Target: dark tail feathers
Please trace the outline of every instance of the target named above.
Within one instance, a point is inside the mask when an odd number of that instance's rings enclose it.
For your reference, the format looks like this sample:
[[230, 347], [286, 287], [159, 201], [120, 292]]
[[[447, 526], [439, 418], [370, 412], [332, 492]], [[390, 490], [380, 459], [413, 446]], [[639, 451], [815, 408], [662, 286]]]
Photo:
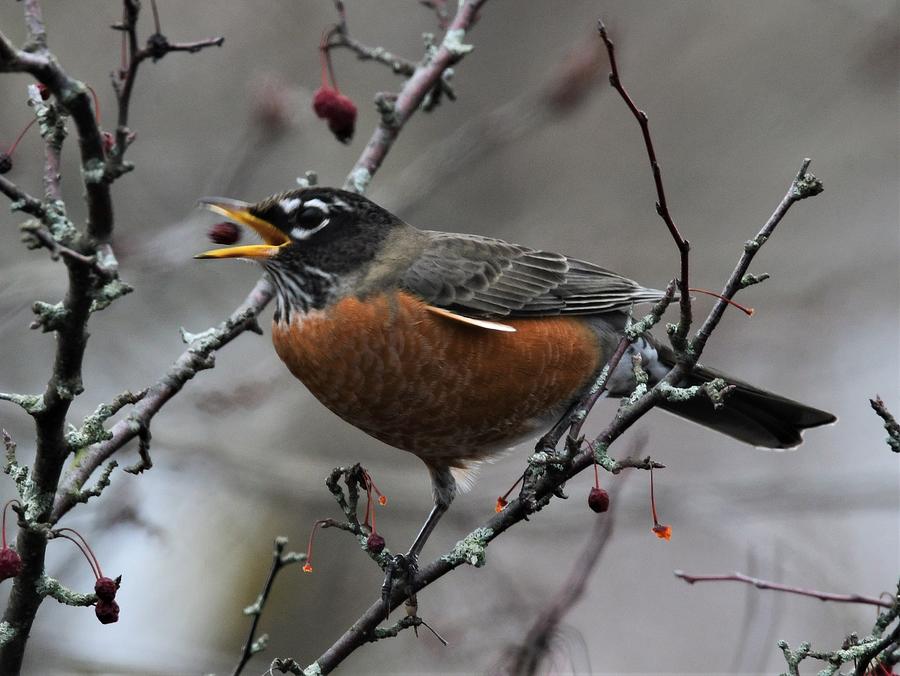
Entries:
[[[660, 405], [663, 409], [694, 422], [755, 446], [774, 449], [785, 449], [795, 447], [802, 442], [801, 432], [806, 429], [836, 422], [837, 418], [832, 414], [755, 387], [710, 368], [698, 366], [682, 386], [690, 386], [702, 384], [716, 378], [721, 378], [737, 387], [726, 399], [725, 406], [716, 411], [706, 398], [696, 398], [683, 402], [665, 402]], [[659, 349], [659, 361], [674, 367], [674, 356], [669, 349]]]

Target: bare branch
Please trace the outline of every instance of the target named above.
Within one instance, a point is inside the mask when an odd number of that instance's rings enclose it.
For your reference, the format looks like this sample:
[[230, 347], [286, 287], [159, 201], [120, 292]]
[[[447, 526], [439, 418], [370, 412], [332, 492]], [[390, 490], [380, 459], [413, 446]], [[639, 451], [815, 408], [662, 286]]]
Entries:
[[767, 589], [816, 598], [820, 600], [842, 603], [851, 603], [866, 604], [886, 608], [892, 607], [894, 601], [887, 601], [880, 598], [863, 596], [856, 594], [844, 595], [791, 586], [751, 577], [738, 572], [727, 574], [701, 575], [692, 575], [676, 569], [674, 576], [688, 583], [732, 581], [750, 584], [759, 589]]
[[681, 270], [679, 283], [681, 316], [677, 330], [673, 337], [677, 351], [682, 351], [692, 320], [692, 313], [689, 289], [689, 260], [690, 244], [681, 234], [670, 214], [662, 180], [661, 170], [658, 162], [649, 128], [649, 119], [645, 112], [638, 108], [621, 82], [615, 57], [614, 45], [608, 36], [605, 26], [601, 20], [598, 25], [599, 33], [607, 49], [611, 70], [609, 78], [611, 84], [619, 93], [634, 116], [639, 123], [652, 171], [657, 194], [656, 210], [666, 225], [680, 253]]
[[74, 506], [74, 496], [95, 470], [113, 454], [141, 433], [141, 429], [149, 426], [152, 419], [162, 406], [180, 391], [184, 385], [200, 371], [213, 366], [215, 352], [229, 343], [248, 329], [258, 331], [257, 316], [272, 297], [272, 290], [266, 278], [260, 280], [241, 305], [219, 326], [204, 333], [183, 352], [160, 380], [148, 389], [146, 396], [136, 404], [130, 417], [117, 423], [110, 429], [110, 439], [85, 449], [80, 465], [70, 473], [57, 493], [51, 518], [54, 523]]
[[233, 671], [231, 676], [239, 676], [251, 657], [265, 649], [268, 641], [268, 636], [264, 634], [257, 638], [256, 633], [261, 616], [278, 573], [286, 566], [291, 564], [305, 561], [307, 555], [293, 552], [283, 554], [289, 540], [285, 537], [281, 536], [275, 538], [271, 566], [262, 590], [253, 604], [244, 609], [244, 614], [252, 618], [246, 639], [243, 646], [241, 656]]

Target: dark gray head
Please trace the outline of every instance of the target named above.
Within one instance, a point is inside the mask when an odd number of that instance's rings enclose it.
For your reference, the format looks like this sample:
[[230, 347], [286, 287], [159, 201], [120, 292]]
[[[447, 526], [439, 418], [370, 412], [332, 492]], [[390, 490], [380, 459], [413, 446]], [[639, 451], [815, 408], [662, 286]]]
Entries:
[[253, 230], [263, 238], [265, 244], [222, 248], [199, 254], [196, 258], [247, 258], [259, 261], [271, 276], [278, 293], [278, 309], [275, 318], [287, 320], [293, 310], [307, 311], [323, 308], [337, 293], [361, 275], [376, 257], [389, 234], [397, 228], [409, 227], [386, 210], [359, 194], [328, 187], [313, 187], [280, 193], [253, 204], [220, 198], [209, 198], [200, 201], [207, 208]]

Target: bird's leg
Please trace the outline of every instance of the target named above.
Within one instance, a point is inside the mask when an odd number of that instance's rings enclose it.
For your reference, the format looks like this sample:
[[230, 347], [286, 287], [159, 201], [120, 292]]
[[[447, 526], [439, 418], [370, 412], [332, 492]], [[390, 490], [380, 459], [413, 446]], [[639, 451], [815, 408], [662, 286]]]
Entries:
[[414, 594], [412, 587], [418, 572], [418, 558], [428, 538], [433, 531], [442, 515], [447, 511], [457, 492], [456, 482], [449, 468], [429, 466], [432, 482], [434, 504], [425, 522], [413, 542], [407, 554], [394, 556], [385, 570], [385, 578], [382, 587], [382, 601], [385, 608], [385, 616], [389, 615], [391, 591], [395, 580], [405, 580], [407, 587], [405, 596], [410, 597]]

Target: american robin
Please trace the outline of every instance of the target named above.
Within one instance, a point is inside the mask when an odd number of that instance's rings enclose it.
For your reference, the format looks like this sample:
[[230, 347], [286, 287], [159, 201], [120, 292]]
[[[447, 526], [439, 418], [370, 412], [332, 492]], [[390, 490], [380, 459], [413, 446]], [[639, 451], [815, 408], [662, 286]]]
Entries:
[[[363, 196], [334, 188], [317, 187], [284, 192], [254, 204], [219, 198], [201, 200], [203, 206], [257, 232], [265, 244], [226, 247], [199, 254], [196, 258], [244, 258], [259, 261], [271, 278], [277, 293], [272, 329], [274, 348], [287, 367], [322, 403], [346, 421], [387, 444], [412, 453], [424, 461], [431, 475], [434, 506], [406, 556], [415, 561], [431, 531], [477, 463], [554, 424], [590, 387], [616, 347], [632, 304], [657, 301], [665, 295], [592, 263], [487, 237], [416, 229]], [[700, 365], [683, 385], [694, 385], [720, 376], [737, 387], [720, 411], [701, 399], [662, 404], [666, 410], [755, 446], [786, 449], [801, 443], [801, 430], [836, 421], [830, 414], [747, 384]], [[667, 373], [675, 363], [673, 351], [648, 336], [637, 340], [630, 349], [640, 353], [652, 384]], [[610, 396], [626, 396], [635, 388], [630, 359], [625, 358], [607, 382]]]

